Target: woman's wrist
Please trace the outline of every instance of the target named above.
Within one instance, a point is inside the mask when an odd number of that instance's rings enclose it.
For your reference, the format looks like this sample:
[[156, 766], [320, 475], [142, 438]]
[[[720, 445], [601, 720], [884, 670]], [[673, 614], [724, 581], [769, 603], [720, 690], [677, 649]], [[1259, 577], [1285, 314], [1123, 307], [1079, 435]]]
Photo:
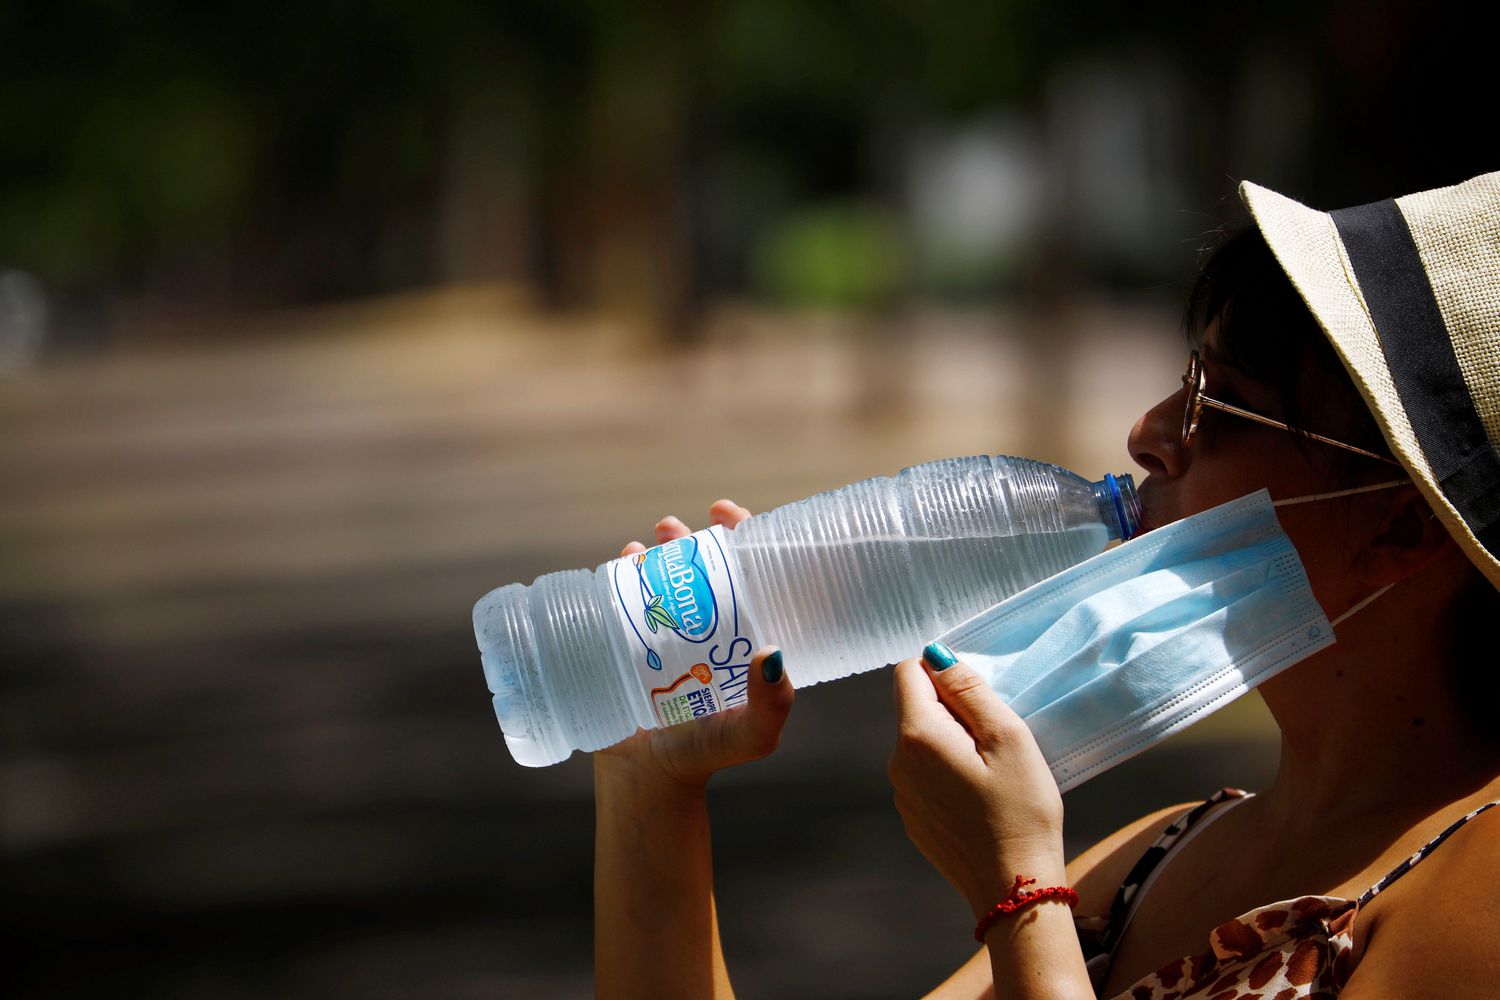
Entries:
[[704, 798], [706, 792], [707, 776], [701, 778], [673, 774], [647, 760], [611, 752], [599, 752], [594, 754], [594, 769], [596, 794], [622, 793], [638, 799], [642, 797], [680, 799]]
[[[983, 931], [979, 941], [987, 947], [991, 947], [1035, 927], [1053, 923], [1067, 928], [1070, 935], [1075, 935], [1073, 919], [1073, 907], [1065, 892], [1051, 893], [1043, 892], [1040, 899], [1020, 905], [1010, 912], [994, 913], [995, 907], [991, 907], [980, 918]], [[1016, 895], [1022, 896], [1040, 889], [1056, 887], [1067, 889], [1060, 883], [1052, 883], [1045, 886], [1040, 881], [1033, 885], [1028, 885]]]
[[1066, 867], [1062, 850], [1059, 846], [1055, 851], [1047, 849], [997, 853], [997, 862], [981, 881], [977, 881], [973, 888], [965, 895], [977, 921], [1013, 892], [1017, 878], [1036, 880], [1027, 887], [1031, 888], [1066, 885]]
[[1024, 1000], [1091, 1000], [1095, 996], [1073, 923], [1072, 912], [1067, 906], [1049, 901], [996, 922], [987, 932], [984, 939], [996, 995]]
[[[996, 995], [1026, 1000], [1081, 1000], [1094, 997], [1075, 928], [1070, 896], [1065, 890], [1042, 893], [1041, 897], [995, 915], [991, 920], [980, 919], [981, 939], [988, 953]], [[1060, 874], [1038, 877], [1036, 883], [1025, 885], [1023, 893], [1065, 886]], [[986, 910], [986, 914], [995, 907], [993, 903]]]

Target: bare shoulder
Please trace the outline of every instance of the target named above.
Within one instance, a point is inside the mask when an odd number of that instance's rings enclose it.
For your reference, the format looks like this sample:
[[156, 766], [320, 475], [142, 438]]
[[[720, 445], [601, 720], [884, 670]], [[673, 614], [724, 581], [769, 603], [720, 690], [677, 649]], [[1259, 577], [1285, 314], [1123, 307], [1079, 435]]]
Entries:
[[1474, 996], [1476, 983], [1500, 984], [1500, 806], [1484, 812], [1463, 825], [1407, 875], [1369, 903], [1374, 919], [1361, 959], [1344, 995], [1354, 1000], [1366, 997]]
[[1078, 913], [1101, 916], [1106, 913], [1119, 887], [1144, 852], [1156, 841], [1171, 822], [1197, 806], [1200, 802], [1188, 802], [1162, 808], [1142, 816], [1117, 830], [1084, 851], [1068, 864], [1069, 882], [1079, 894]]

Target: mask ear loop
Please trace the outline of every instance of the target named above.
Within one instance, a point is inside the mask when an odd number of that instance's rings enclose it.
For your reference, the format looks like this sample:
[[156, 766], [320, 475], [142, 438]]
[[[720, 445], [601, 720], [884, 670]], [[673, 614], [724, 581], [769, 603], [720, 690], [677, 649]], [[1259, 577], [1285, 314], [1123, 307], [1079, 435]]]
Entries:
[[1342, 623], [1384, 594], [1395, 585], [1395, 581], [1385, 585], [1369, 595], [1348, 609], [1329, 624], [1335, 629]]
[[1385, 482], [1331, 492], [1277, 500], [1273, 500], [1273, 507], [1292, 505], [1371, 492], [1409, 484], [1413, 481], [1409, 477]]
[[[1410, 477], [1386, 482], [1326, 493], [1310, 495], [1273, 501], [1273, 507], [1291, 505], [1366, 493], [1408, 484], [1412, 482]], [[1394, 580], [1369, 595], [1348, 609], [1330, 623], [1331, 627], [1335, 629], [1342, 623], [1383, 595], [1396, 584]]]

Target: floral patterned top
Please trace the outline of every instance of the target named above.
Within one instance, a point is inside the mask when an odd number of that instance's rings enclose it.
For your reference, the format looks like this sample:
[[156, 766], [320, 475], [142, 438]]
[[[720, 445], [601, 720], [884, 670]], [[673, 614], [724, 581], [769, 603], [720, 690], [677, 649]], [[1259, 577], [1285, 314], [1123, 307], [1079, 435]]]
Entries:
[[[1424, 859], [1465, 823], [1498, 803], [1491, 802], [1460, 818], [1358, 897], [1306, 896], [1261, 906], [1220, 925], [1210, 933], [1206, 952], [1177, 960], [1148, 975], [1111, 1000], [1296, 1000], [1337, 996], [1353, 971], [1353, 928], [1359, 912], [1373, 898]], [[1244, 791], [1226, 788], [1173, 822], [1135, 865], [1118, 891], [1107, 918], [1078, 917], [1075, 921], [1095, 990], [1103, 989], [1117, 946], [1143, 885], [1169, 852], [1221, 802], [1248, 797]]]

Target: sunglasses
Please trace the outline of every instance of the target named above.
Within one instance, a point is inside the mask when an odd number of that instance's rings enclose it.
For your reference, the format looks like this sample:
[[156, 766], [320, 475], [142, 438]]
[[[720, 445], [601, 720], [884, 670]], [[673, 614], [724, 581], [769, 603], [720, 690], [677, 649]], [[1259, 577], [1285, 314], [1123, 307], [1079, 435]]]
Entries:
[[1298, 428], [1258, 413], [1211, 398], [1205, 392], [1206, 376], [1200, 353], [1195, 350], [1190, 353], [1188, 367], [1181, 380], [1188, 393], [1182, 428], [1181, 444], [1186, 449], [1190, 446], [1204, 407], [1213, 408], [1264, 425], [1283, 430], [1298, 436], [1343, 449], [1399, 467], [1400, 463], [1393, 459], [1356, 446]]

